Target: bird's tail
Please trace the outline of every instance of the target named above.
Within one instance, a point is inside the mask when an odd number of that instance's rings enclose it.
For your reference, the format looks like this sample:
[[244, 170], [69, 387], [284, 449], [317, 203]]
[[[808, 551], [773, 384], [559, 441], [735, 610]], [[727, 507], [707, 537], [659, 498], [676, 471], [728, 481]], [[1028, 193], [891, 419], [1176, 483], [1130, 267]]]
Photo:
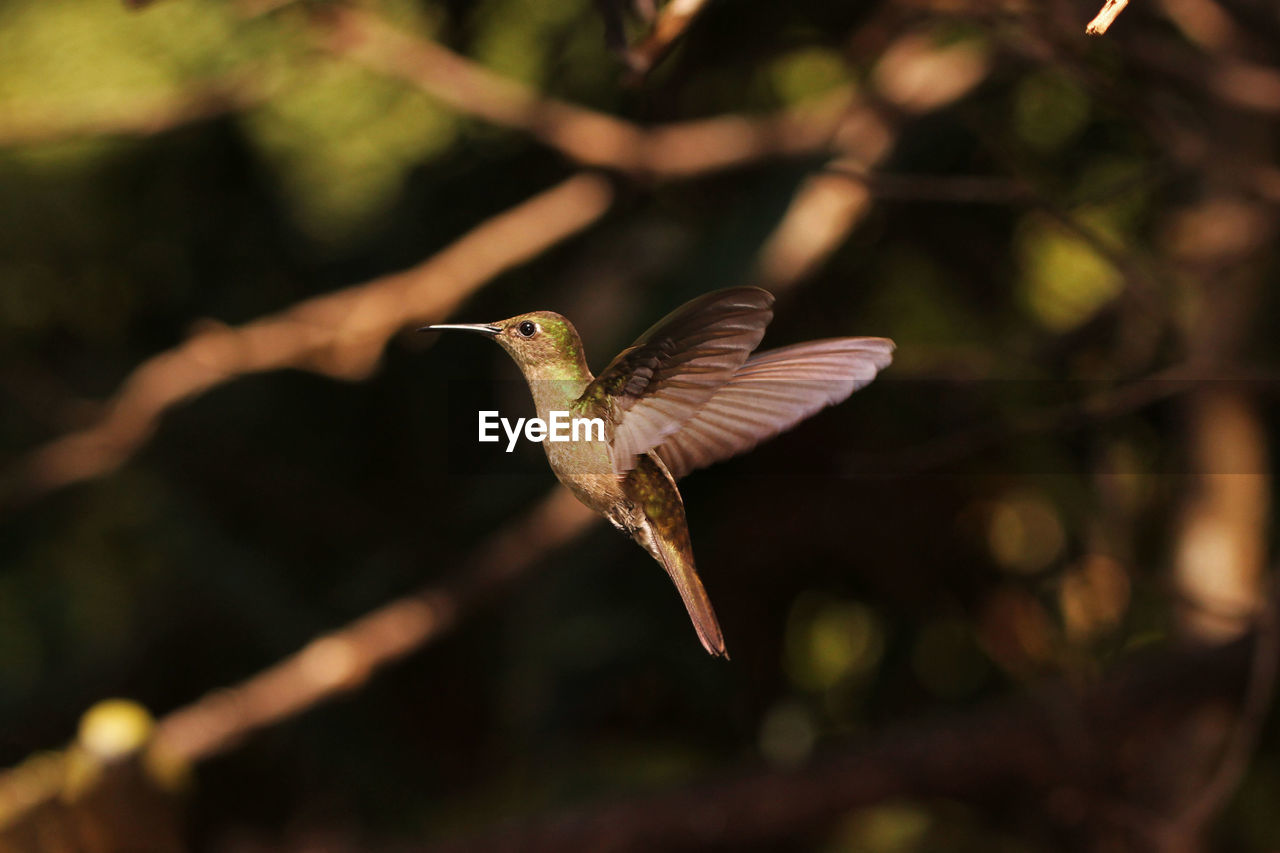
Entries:
[[699, 639], [708, 653], [728, 659], [722, 632], [710, 600], [695, 568], [690, 540], [684, 519], [680, 518], [678, 523], [660, 524], [647, 520], [644, 539], [636, 537], [664, 567], [681, 595]]

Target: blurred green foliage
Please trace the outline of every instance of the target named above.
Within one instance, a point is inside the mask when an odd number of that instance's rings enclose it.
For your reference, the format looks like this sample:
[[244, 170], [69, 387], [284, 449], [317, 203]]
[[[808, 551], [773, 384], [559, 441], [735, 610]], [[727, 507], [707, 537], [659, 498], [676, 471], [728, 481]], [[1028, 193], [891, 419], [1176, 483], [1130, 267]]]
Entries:
[[[1098, 246], [1147, 249], [1168, 187], [1147, 179], [1160, 158], [1132, 116], [1099, 99], [1070, 73], [1014, 58], [961, 104], [905, 125], [886, 170], [903, 175], [1001, 178], [1011, 158], [1093, 241], [1032, 205], [882, 199], [831, 260], [781, 301], [766, 346], [845, 333], [891, 335], [901, 346], [894, 370], [851, 401], [743, 458], [696, 475], [683, 487], [697, 555], [734, 657], [729, 665], [703, 658], [668, 582], [631, 542], [601, 529], [555, 555], [499, 605], [471, 614], [454, 633], [367, 686], [198, 769], [190, 830], [202, 850], [312, 825], [369, 838], [437, 838], [519, 816], [684, 784], [759, 761], [792, 767], [895, 719], [968, 706], [1019, 688], [1035, 673], [1082, 677], [1168, 627], [1161, 577], [1180, 489], [1175, 408], [1167, 403], [1080, 430], [1031, 432], [918, 467], [928, 442], [1092, 392], [1110, 360], [1124, 278]], [[216, 0], [165, 0], [133, 14], [113, 0], [9, 0], [0, 12], [0, 463], [14, 465], [32, 449], [91, 420], [139, 362], [179, 342], [198, 320], [235, 324], [420, 261], [481, 221], [562, 178], [573, 167], [525, 137], [452, 113], [416, 90], [318, 51], [292, 9], [246, 21]], [[496, 459], [481, 475], [452, 468], [451, 385], [507, 404], [492, 378], [512, 375], [501, 354], [466, 342], [398, 339], [372, 378], [352, 385], [292, 372], [238, 378], [172, 410], [146, 449], [118, 472], [6, 512], [0, 524], [0, 763], [67, 740], [82, 712], [103, 696], [131, 696], [159, 715], [263, 668], [316, 635], [447, 572], [552, 484], [549, 472]], [[868, 77], [876, 56], [849, 52], [850, 37], [871, 9], [819, 1], [714, 3], [675, 55], [640, 89], [626, 89], [591, 2], [496, 1], [396, 3], [379, 7], [400, 28], [438, 39], [495, 71], [552, 94], [648, 123], [788, 106]], [[482, 289], [458, 316], [477, 321], [548, 307], [578, 319], [596, 366], [683, 299], [749, 278], [762, 243], [819, 163], [802, 159], [667, 185], [627, 184], [619, 207], [591, 231]], [[898, 802], [853, 815], [806, 845], [833, 851], [1070, 849], [1045, 818], [986, 803]], [[1275, 744], [1269, 741], [1221, 836], [1240, 850], [1277, 844]], [[98, 133], [124, 116], [166, 108], [212, 85], [249, 83], [253, 104], [153, 134]], [[943, 20], [938, 30], [968, 38], [982, 27]], [[1095, 551], [1117, 561], [1124, 596]], [[1099, 469], [1121, 484], [1100, 498]]]

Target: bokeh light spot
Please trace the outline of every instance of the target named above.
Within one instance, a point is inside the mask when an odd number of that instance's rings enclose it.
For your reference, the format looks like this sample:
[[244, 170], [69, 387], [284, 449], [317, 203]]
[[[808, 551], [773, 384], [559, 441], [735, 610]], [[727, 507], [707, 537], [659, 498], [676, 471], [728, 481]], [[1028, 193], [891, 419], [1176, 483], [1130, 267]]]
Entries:
[[1000, 500], [991, 513], [988, 528], [988, 542], [992, 555], [1003, 568], [1013, 572], [1029, 574], [1044, 570], [1059, 556], [1065, 544], [1065, 533], [1061, 520], [1052, 505], [1037, 494], [1030, 492], [1015, 492]]
[[1024, 219], [1016, 239], [1021, 269], [1019, 284], [1023, 301], [1035, 319], [1050, 330], [1065, 331], [1080, 325], [1121, 292], [1122, 280], [1117, 270], [1089, 244], [1042, 214], [1031, 214]]
[[762, 755], [772, 762], [786, 766], [794, 766], [800, 764], [809, 756], [817, 737], [815, 722], [809, 709], [798, 701], [783, 701], [771, 708], [766, 714], [760, 726], [759, 747]]
[[1127, 612], [1130, 599], [1130, 587], [1128, 575], [1117, 560], [1102, 554], [1090, 554], [1078, 566], [1064, 574], [1059, 591], [1059, 602], [1068, 637], [1077, 642], [1087, 641], [1116, 627]]
[[1014, 97], [1014, 130], [1022, 141], [1035, 148], [1046, 152], [1059, 149], [1081, 133], [1090, 116], [1090, 101], [1085, 92], [1061, 75], [1047, 72], [1029, 75], [1016, 90]]
[[830, 90], [848, 82], [848, 67], [838, 53], [825, 48], [809, 48], [788, 54], [775, 62], [771, 70], [772, 87], [784, 102], [793, 103]]
[[793, 606], [787, 633], [787, 657], [788, 673], [796, 684], [807, 688], [820, 690], [829, 688], [842, 679], [867, 675], [877, 666], [883, 653], [884, 631], [879, 619], [869, 607], [861, 603], [801, 596]]

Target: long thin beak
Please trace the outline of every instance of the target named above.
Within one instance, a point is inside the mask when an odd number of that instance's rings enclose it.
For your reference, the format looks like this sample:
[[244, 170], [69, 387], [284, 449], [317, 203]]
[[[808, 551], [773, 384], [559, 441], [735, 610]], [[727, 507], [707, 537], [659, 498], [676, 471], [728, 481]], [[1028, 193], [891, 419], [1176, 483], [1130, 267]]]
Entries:
[[447, 331], [452, 330], [474, 332], [492, 336], [496, 336], [502, 331], [501, 327], [489, 324], [437, 324], [420, 327], [417, 331], [421, 332], [434, 331]]

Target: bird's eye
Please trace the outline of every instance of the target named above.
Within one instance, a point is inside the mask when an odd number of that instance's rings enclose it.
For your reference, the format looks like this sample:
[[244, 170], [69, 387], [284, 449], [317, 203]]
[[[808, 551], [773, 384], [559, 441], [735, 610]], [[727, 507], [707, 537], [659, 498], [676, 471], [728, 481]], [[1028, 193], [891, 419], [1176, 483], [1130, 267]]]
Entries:
[[522, 336], [528, 338], [532, 337], [537, 330], [536, 324], [531, 321], [528, 320], [521, 322], [517, 328], [518, 333]]

